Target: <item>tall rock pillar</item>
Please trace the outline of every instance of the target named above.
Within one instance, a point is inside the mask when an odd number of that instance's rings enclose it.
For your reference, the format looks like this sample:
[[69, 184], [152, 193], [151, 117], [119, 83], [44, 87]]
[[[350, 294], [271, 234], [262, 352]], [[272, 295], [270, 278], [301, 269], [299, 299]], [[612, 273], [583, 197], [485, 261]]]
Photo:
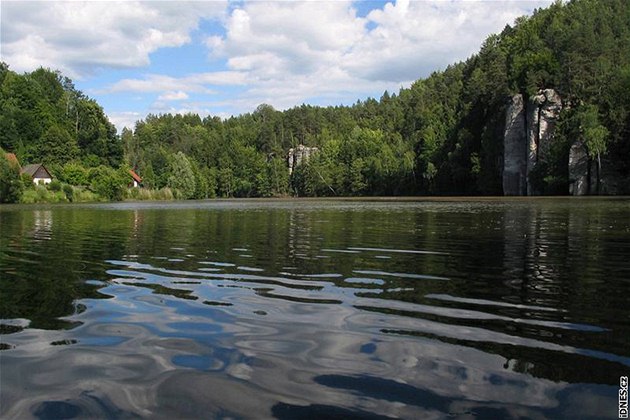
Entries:
[[581, 141], [577, 141], [570, 147], [568, 168], [569, 174], [569, 195], [586, 195], [590, 193], [589, 164], [589, 157], [585, 146]]
[[503, 187], [504, 195], [525, 195], [527, 190], [526, 170], [527, 168], [526, 158], [525, 123], [525, 113], [523, 96], [518, 94], [511, 97], [506, 114], [506, 121], [504, 137], [504, 157], [503, 180]]
[[540, 91], [528, 101], [526, 118], [527, 124], [527, 168], [526, 172], [527, 182], [527, 195], [537, 195], [542, 192], [537, 190], [535, 185], [532, 185], [530, 175], [539, 162], [543, 162], [548, 159], [554, 135], [555, 127], [562, 108], [562, 102], [561, 98], [554, 89], [546, 89]]

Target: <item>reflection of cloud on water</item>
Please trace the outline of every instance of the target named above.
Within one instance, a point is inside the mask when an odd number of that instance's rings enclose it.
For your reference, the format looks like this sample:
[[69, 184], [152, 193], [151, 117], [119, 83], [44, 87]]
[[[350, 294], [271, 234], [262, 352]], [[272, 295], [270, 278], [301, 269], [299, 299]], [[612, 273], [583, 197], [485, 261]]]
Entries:
[[[264, 337], [257, 334], [253, 340], [239, 335], [234, 344], [239, 348], [254, 352], [255, 356], [273, 362], [274, 371], [255, 370], [251, 381], [266, 389], [275, 389], [292, 398], [309, 395], [309, 400], [350, 408], [357, 407], [384, 415], [417, 416], [422, 408], [427, 408], [422, 390], [428, 390], [446, 399], [484, 401], [500, 404], [550, 408], [558, 405], [554, 395], [565, 386], [503, 370], [504, 358], [465, 347], [454, 346], [434, 340], [404, 340], [380, 336], [374, 341], [370, 333], [350, 333], [343, 328], [346, 323], [366, 325], [366, 321], [375, 321], [354, 317], [351, 311], [336, 308], [326, 316], [331, 322], [299, 324], [299, 328], [278, 331]], [[417, 391], [415, 399], [400, 400], [398, 394], [392, 391], [386, 402], [373, 392], [341, 392], [340, 387], [330, 386], [336, 381], [317, 380], [316, 378], [333, 377], [354, 378], [352, 383], [361, 384], [359, 377], [366, 379], [364, 386], [370, 391], [370, 377], [381, 378]], [[368, 352], [362, 353], [361, 348], [370, 343], [374, 344]], [[285, 354], [293, 354], [296, 360], [288, 359]], [[312, 382], [322, 385], [314, 388]]]
[[[85, 325], [69, 332], [29, 330], [30, 340], [38, 344], [39, 358], [30, 358], [35, 349], [18, 340], [16, 350], [3, 355], [3, 406], [10, 407], [4, 416], [21, 417], [32, 413], [49, 414], [65, 410], [92, 417], [121, 416], [205, 417], [230, 416], [291, 417], [290, 413], [361, 413], [408, 418], [441, 417], [445, 414], [495, 413], [505, 416], [553, 417], [563, 412], [553, 411], [570, 397], [574, 406], [565, 409], [576, 410], [586, 403], [614, 407], [612, 399], [583, 386], [545, 380], [505, 369], [506, 358], [473, 348], [421, 337], [405, 339], [380, 333], [381, 328], [390, 327], [432, 330], [439, 335], [465, 336], [466, 328], [405, 317], [362, 312], [350, 306], [308, 304], [285, 301], [269, 303], [262, 296], [250, 295], [252, 307], [264, 307], [268, 313], [264, 318], [238, 311], [240, 307], [218, 308], [168, 296], [153, 295], [150, 289], [113, 283], [101, 291], [115, 296], [107, 300], [82, 300], [90, 309], [71, 318]], [[45, 345], [55, 340], [77, 338], [77, 344], [62, 346]], [[572, 397], [575, 393], [591, 395], [590, 399], [580, 400]], [[470, 335], [478, 335], [480, 331], [471, 329]], [[281, 322], [291, 315], [292, 323]]]
[[[568, 386], [564, 383], [558, 383], [504, 370], [505, 358], [474, 349], [433, 340], [401, 340], [397, 338], [380, 336], [376, 339], [368, 332], [371, 326], [379, 325], [377, 318], [366, 319], [347, 308], [336, 306], [320, 315], [320, 319], [312, 318], [306, 323], [299, 317], [293, 318], [296, 324], [290, 329], [268, 329], [267, 335], [252, 330], [251, 335], [238, 333], [232, 345], [272, 364], [273, 370], [253, 369], [250, 381], [264, 389], [274, 389], [286, 398], [299, 399], [308, 394], [307, 400], [350, 409], [362, 408], [369, 412], [391, 416], [414, 417], [426, 414], [428, 394], [433, 394], [451, 402], [450, 412], [464, 412], [475, 407], [499, 407], [507, 413], [514, 411], [514, 415], [554, 409], [558, 406], [560, 395]], [[414, 401], [402, 401], [393, 390], [388, 402], [377, 396], [359, 392], [355, 389], [344, 390], [329, 384], [336, 382], [317, 380], [323, 377], [353, 378], [353, 383], [359, 384], [365, 379], [364, 386], [370, 389], [369, 377], [387, 378], [417, 391]], [[368, 330], [364, 333], [350, 333], [349, 325], [360, 326]], [[367, 353], [360, 350], [371, 344]], [[313, 387], [313, 382], [323, 386]], [[270, 320], [270, 325], [279, 325]], [[599, 397], [600, 403], [606, 399]]]

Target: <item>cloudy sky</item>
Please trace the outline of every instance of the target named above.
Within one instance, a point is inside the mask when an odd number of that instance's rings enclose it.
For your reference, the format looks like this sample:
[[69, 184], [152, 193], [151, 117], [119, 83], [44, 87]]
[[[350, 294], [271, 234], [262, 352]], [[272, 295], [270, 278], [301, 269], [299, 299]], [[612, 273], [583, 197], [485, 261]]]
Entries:
[[279, 110], [304, 103], [320, 105], [350, 104], [370, 96], [378, 98], [386, 89], [393, 93], [415, 80], [475, 53], [487, 35], [498, 32], [517, 17], [549, 4], [550, 0], [416, 1], [228, 1], [21, 1], [1, 0], [0, 5], [0, 58], [16, 72], [31, 71], [41, 66], [59, 70], [74, 80], [77, 88], [98, 101], [118, 128], [129, 126], [149, 113], [188, 112], [225, 117], [254, 110], [258, 104], [267, 103]]

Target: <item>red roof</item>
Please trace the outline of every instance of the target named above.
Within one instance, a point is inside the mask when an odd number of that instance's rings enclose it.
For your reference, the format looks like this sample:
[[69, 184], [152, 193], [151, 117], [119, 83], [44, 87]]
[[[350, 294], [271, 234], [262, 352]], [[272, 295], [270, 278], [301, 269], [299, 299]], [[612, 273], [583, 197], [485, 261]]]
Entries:
[[14, 153], [6, 153], [5, 157], [9, 162], [18, 166], [19, 168], [20, 166], [19, 161]]
[[132, 170], [130, 168], [129, 172], [132, 177], [137, 183], [141, 183], [142, 182], [142, 178], [138, 175]]

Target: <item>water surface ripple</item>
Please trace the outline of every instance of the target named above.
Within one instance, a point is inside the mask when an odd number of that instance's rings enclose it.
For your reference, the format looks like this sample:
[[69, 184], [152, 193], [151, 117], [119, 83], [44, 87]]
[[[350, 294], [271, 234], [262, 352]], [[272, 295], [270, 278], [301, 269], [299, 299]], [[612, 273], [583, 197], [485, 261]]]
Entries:
[[630, 199], [505, 199], [406, 201], [260, 200], [58, 206], [0, 206], [0, 418], [146, 417], [161, 418], [425, 418], [517, 418], [599, 418], [616, 416], [619, 376], [630, 374], [630, 313], [626, 307], [630, 286]]

